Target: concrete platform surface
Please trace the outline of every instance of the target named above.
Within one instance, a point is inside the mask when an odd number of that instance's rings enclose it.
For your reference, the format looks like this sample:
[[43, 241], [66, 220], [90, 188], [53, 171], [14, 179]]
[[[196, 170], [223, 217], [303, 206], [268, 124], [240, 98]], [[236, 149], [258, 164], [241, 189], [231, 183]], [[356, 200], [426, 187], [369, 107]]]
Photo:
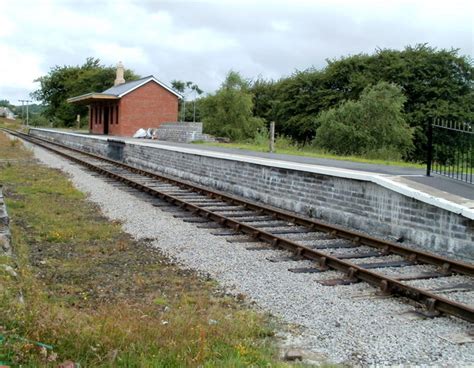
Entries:
[[474, 185], [455, 180], [450, 178], [435, 174], [429, 177], [425, 176], [427, 170], [423, 169], [377, 164], [373, 164], [331, 159], [300, 156], [284, 154], [261, 152], [233, 148], [210, 146], [199, 144], [173, 143], [164, 141], [127, 138], [121, 140], [136, 142], [140, 142], [155, 143], [161, 145], [166, 145], [172, 147], [180, 147], [208, 151], [226, 153], [284, 161], [337, 168], [343, 169], [381, 174], [392, 176], [404, 177], [403, 182], [407, 185], [413, 185], [413, 187], [419, 187], [417, 183], [431, 188], [466, 199], [474, 200]]

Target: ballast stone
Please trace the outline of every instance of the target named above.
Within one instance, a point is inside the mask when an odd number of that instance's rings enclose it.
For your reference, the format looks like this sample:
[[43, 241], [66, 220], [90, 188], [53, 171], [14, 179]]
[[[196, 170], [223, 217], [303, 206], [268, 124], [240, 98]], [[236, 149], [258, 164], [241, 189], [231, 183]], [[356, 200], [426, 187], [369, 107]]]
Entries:
[[284, 359], [288, 361], [301, 361], [303, 358], [303, 353], [299, 350], [293, 349], [287, 351], [284, 356]]
[[[471, 328], [466, 322], [451, 318], [430, 319], [408, 322], [399, 315], [410, 307], [394, 298], [381, 299], [353, 298], [374, 291], [365, 283], [328, 289], [315, 282], [316, 274], [295, 274], [288, 272], [288, 265], [284, 263], [269, 263], [265, 258], [276, 253], [272, 250], [257, 254], [218, 237], [213, 236], [206, 230], [184, 222], [135, 196], [85, 172], [82, 168], [71, 164], [41, 149], [34, 148], [35, 155], [50, 166], [66, 171], [79, 189], [88, 193], [90, 200], [98, 204], [110, 219], [122, 221], [123, 229], [138, 239], [155, 239], [150, 245], [158, 248], [183, 267], [197, 270], [206, 277], [218, 280], [223, 288], [234, 295], [245, 295], [248, 300], [293, 326], [300, 326], [289, 334], [284, 333], [286, 349], [281, 353], [282, 358], [286, 350], [297, 349], [303, 352], [303, 363], [320, 364], [326, 361], [357, 366], [448, 366], [455, 362], [460, 366], [468, 366], [474, 359], [474, 353], [469, 344], [452, 344], [436, 337]], [[336, 322], [340, 324], [340, 328], [333, 328]]]

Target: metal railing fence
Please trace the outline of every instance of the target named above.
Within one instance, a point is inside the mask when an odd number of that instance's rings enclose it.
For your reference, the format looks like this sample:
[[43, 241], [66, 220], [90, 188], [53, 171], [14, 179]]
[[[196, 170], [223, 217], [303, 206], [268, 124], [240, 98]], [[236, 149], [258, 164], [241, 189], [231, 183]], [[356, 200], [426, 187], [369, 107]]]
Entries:
[[472, 184], [474, 184], [474, 123], [470, 122], [463, 122], [436, 118], [428, 125], [427, 177], [434, 173]]

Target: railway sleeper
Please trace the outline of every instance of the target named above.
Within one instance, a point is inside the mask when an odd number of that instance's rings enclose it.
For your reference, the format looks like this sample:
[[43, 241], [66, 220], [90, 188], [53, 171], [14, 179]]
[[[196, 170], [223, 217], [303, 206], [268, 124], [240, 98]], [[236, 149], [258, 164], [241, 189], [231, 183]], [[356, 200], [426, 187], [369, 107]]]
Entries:
[[[287, 238], [272, 237], [274, 234], [258, 230], [247, 225], [241, 229], [256, 240], [264, 240], [276, 247], [294, 252], [296, 257], [304, 257], [310, 260], [318, 260], [321, 268], [330, 267], [335, 270], [347, 273], [345, 280], [355, 279], [364, 281], [374, 286], [379, 286], [381, 291], [397, 294], [425, 304], [429, 311], [448, 313], [474, 323], [474, 311], [472, 307], [455, 302], [421, 289], [406, 285], [398, 281], [365, 269], [359, 265], [352, 264], [329, 255], [325, 256], [315, 250], [302, 246]], [[271, 215], [282, 220], [287, 220], [297, 224], [307, 226], [314, 230], [327, 232], [334, 236], [352, 241], [354, 246], [361, 244], [378, 248], [387, 254], [396, 254], [410, 259], [406, 262], [418, 262], [442, 266], [447, 271], [454, 271], [469, 275], [474, 275], [474, 267], [469, 265], [435, 256], [426, 252], [418, 251], [412, 256], [415, 252], [405, 247], [365, 235], [357, 235], [352, 231], [340, 227], [302, 218], [298, 216], [284, 213], [283, 211], [256, 207], [259, 205], [243, 200], [235, 200], [236, 202], [254, 210], [250, 215]], [[110, 177], [114, 177], [135, 187], [142, 190], [148, 190], [143, 186], [110, 171], [96, 167], [92, 164], [80, 159], [76, 149], [67, 149], [77, 152], [73, 155], [67, 154], [65, 152], [51, 147], [58, 144], [50, 143], [41, 145], [91, 169], [102, 173]], [[222, 217], [223, 215], [197, 209], [198, 213], [205, 217], [239, 229], [239, 225], [229, 217]], [[151, 177], [160, 178], [165, 182], [174, 183], [177, 187], [188, 188], [189, 184], [181, 183], [177, 180], [160, 176], [137, 169], [126, 167], [129, 172], [136, 172]], [[151, 193], [188, 210], [193, 210], [193, 206], [182, 202], [182, 198], [174, 198], [167, 193]], [[219, 195], [211, 191], [206, 194], [218, 198], [230, 198], [224, 194]], [[94, 157], [92, 161], [99, 159], [107, 161], [107, 158]], [[124, 168], [125, 164], [118, 162], [112, 162]], [[203, 193], [202, 189], [189, 189]], [[81, 153], [80, 156], [84, 157], [88, 153]], [[242, 216], [242, 212], [238, 214]]]
[[339, 259], [355, 259], [368, 258], [385, 256], [381, 253], [376, 251], [366, 251], [368, 252], [352, 253], [346, 253], [334, 255], [335, 256]]
[[270, 216], [262, 215], [254, 215], [256, 216], [247, 215], [240, 217], [236, 217], [233, 215], [228, 218], [237, 218], [239, 222], [244, 223], [252, 223], [264, 221], [276, 221], [274, 217]]
[[[331, 242], [327, 242], [318, 244], [312, 244], [308, 245], [308, 247], [314, 250], [336, 249], [357, 248], [357, 246], [352, 243], [344, 241], [338, 240], [340, 239], [336, 239]], [[335, 257], [339, 257], [336, 254]]]
[[181, 219], [183, 222], [192, 223], [211, 223], [211, 221], [210, 220], [199, 217], [185, 217]]
[[[236, 237], [234, 237], [226, 239], [227, 242], [232, 243], [256, 243], [269, 244], [257, 239], [253, 238], [246, 235], [244, 235], [241, 237], [237, 237], [238, 235], [242, 235], [240, 234], [236, 234]], [[273, 248], [269, 248], [267, 249], [271, 249]]]
[[196, 205], [198, 206], [214, 212], [226, 212], [237, 211], [241, 211], [245, 210], [245, 208], [241, 206], [234, 206], [224, 203], [219, 203], [217, 204], [212, 204]]
[[376, 262], [374, 263], [363, 263], [357, 264], [357, 266], [366, 269], [390, 268], [394, 268], [410, 266], [416, 265], [416, 263], [406, 260], [399, 260], [397, 261]]

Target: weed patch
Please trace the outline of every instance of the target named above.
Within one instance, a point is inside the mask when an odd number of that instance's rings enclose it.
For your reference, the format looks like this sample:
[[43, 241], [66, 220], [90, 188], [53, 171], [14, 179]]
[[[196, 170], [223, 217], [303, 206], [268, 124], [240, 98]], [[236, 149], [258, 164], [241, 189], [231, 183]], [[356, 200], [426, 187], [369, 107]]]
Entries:
[[[344, 156], [332, 154], [320, 148], [315, 147], [311, 145], [299, 145], [291, 141], [288, 137], [283, 136], [276, 138], [275, 145], [275, 153], [301, 156], [319, 158], [339, 160], [375, 164], [379, 164], [404, 167], [421, 168], [425, 168], [425, 166], [417, 163], [401, 161], [398, 155], [389, 150], [381, 150], [375, 153], [369, 155], [357, 156]], [[249, 142], [218, 143], [206, 142], [192, 142], [195, 144], [201, 144], [211, 146], [223, 147], [262, 152], [269, 152], [269, 146], [268, 139], [263, 135], [258, 135], [253, 141]]]
[[[11, 218], [11, 227], [18, 278], [0, 272], [0, 360], [14, 366], [32, 367], [43, 366], [55, 367], [61, 362], [67, 360], [78, 362], [84, 367], [247, 367], [288, 366], [276, 359], [271, 337], [274, 333], [267, 318], [246, 308], [242, 304], [218, 291], [214, 282], [202, 279], [192, 272], [179, 269], [146, 243], [135, 241], [121, 230], [120, 223], [107, 221], [93, 204], [85, 200], [84, 195], [76, 190], [61, 172], [39, 165], [20, 144], [8, 144], [6, 136], [0, 133], [0, 156], [21, 159], [20, 163], [0, 167], [0, 176]], [[1, 258], [0, 262], [13, 264], [11, 259]]]

